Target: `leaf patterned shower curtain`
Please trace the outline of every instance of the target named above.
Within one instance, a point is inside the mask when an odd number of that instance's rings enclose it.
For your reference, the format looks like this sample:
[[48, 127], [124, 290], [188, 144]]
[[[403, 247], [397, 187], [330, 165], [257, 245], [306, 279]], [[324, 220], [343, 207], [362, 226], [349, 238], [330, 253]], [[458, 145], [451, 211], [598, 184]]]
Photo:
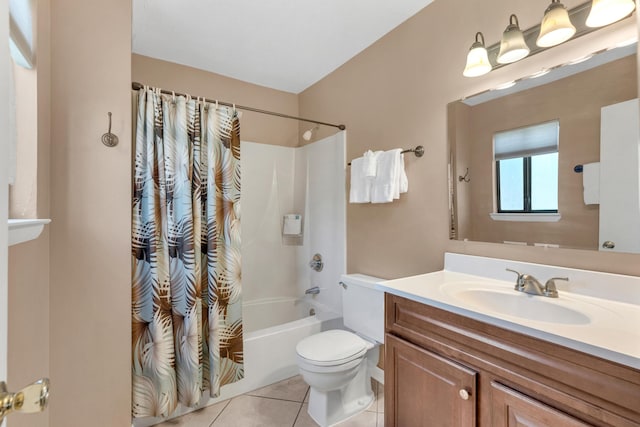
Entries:
[[240, 146], [239, 121], [235, 110], [179, 96], [163, 95], [157, 90], [145, 88], [138, 92], [137, 124], [132, 209], [132, 356], [133, 384], [132, 411], [134, 417], [158, 416], [167, 417], [181, 404], [190, 407], [196, 406], [207, 389], [212, 396], [217, 396], [222, 385], [237, 381], [244, 376], [242, 329], [240, 237]]

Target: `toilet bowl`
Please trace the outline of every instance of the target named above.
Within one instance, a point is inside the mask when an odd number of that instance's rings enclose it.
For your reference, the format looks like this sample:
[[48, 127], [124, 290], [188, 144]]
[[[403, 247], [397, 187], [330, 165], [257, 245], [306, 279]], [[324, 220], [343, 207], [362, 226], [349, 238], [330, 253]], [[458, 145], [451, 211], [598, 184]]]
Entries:
[[384, 333], [383, 324], [384, 298], [383, 293], [373, 288], [380, 279], [362, 275], [344, 275], [340, 278], [343, 289], [343, 305], [345, 326], [356, 332], [338, 329], [326, 331], [306, 337], [297, 344], [296, 351], [299, 370], [304, 380], [310, 387], [308, 412], [312, 419], [322, 427], [332, 426], [367, 409], [374, 400], [371, 384], [372, 370], [378, 362], [379, 343], [383, 342]]

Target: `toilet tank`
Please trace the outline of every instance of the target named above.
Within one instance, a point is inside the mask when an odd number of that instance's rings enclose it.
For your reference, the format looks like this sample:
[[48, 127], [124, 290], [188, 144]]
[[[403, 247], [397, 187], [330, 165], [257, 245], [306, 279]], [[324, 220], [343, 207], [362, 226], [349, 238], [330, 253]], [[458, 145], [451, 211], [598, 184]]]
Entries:
[[362, 336], [369, 339], [380, 343], [384, 343], [384, 292], [379, 290], [375, 289], [375, 283], [385, 281], [379, 278], [360, 274], [341, 275], [340, 283], [342, 290], [342, 297], [344, 325]]

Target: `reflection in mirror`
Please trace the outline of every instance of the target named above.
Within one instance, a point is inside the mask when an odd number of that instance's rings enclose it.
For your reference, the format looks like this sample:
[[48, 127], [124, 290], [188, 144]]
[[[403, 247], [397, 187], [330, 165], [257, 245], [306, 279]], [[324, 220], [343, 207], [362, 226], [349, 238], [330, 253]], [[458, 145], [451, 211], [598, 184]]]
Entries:
[[[450, 153], [451, 239], [625, 252], [640, 252], [640, 223], [638, 149], [638, 107], [636, 44], [606, 51], [580, 63], [556, 68], [542, 77], [521, 79], [515, 86], [505, 90], [492, 90], [448, 104], [448, 122]], [[466, 175], [469, 179], [457, 179]]]

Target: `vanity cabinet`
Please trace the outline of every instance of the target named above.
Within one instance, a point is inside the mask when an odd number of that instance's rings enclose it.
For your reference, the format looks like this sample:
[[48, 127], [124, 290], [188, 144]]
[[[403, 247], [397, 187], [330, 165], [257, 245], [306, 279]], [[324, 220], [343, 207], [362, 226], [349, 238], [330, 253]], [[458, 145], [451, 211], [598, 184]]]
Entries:
[[[391, 387], [388, 395], [394, 397], [395, 426], [436, 426], [475, 427], [476, 403], [476, 372], [464, 366], [388, 334], [385, 338], [385, 345], [394, 360], [393, 379], [390, 383]], [[426, 400], [424, 396], [431, 396]]]
[[569, 427], [587, 427], [590, 425], [552, 408], [514, 390], [508, 388], [498, 383], [492, 382], [491, 386], [492, 400], [491, 398], [492, 416], [492, 426], [499, 427], [538, 426]]
[[629, 367], [526, 335], [387, 293], [385, 299], [385, 427], [426, 427], [449, 426], [512, 427], [516, 426], [539, 427], [574, 427], [591, 426], [640, 427], [640, 370]]

